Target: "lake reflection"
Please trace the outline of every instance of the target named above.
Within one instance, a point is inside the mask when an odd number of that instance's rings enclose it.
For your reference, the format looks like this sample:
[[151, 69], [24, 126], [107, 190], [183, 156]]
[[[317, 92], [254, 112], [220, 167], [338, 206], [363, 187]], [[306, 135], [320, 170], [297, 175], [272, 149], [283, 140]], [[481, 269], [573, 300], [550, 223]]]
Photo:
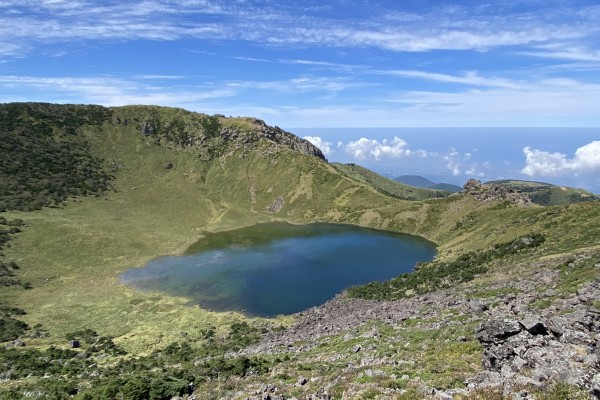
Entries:
[[209, 235], [190, 247], [183, 256], [168, 256], [155, 259], [142, 268], [129, 269], [120, 276], [122, 282], [139, 289], [162, 291], [172, 295], [191, 298], [191, 304], [197, 304], [204, 308], [217, 311], [240, 311], [253, 316], [271, 316], [294, 313], [325, 302], [348, 287], [375, 281], [387, 280], [413, 268], [416, 262], [431, 260], [435, 254], [435, 248], [432, 243], [417, 237], [374, 230], [347, 225], [324, 224], [294, 225], [283, 223], [267, 223], [246, 228]]

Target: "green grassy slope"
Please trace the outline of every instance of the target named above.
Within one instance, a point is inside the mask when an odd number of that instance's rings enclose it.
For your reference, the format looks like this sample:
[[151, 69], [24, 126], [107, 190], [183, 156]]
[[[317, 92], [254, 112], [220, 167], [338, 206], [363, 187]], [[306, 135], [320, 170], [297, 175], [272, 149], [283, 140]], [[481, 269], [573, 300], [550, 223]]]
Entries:
[[[368, 225], [378, 224], [368, 212], [374, 207], [389, 207], [394, 201], [370, 187], [339, 174], [328, 164], [316, 157], [299, 154], [267, 142], [257, 144], [255, 150], [247, 154], [243, 148], [235, 149], [213, 160], [205, 161], [192, 149], [157, 144], [153, 138], [142, 135], [136, 126], [107, 122], [99, 126], [87, 126], [81, 133], [89, 143], [93, 155], [117, 166], [113, 189], [98, 197], [72, 198], [63, 208], [47, 208], [31, 212], [12, 211], [3, 214], [10, 218], [22, 218], [27, 226], [6, 251], [6, 259], [19, 261], [20, 279], [31, 283], [34, 289], [8, 288], [0, 296], [7, 303], [25, 309], [28, 314], [22, 318], [31, 325], [42, 323], [54, 336], [87, 326], [117, 337], [129, 348], [142, 350], [168, 339], [156, 340], [160, 332], [174, 332], [205, 324], [206, 318], [218, 321], [226, 317], [194, 308], [181, 307], [185, 299], [168, 298], [160, 294], [136, 292], [118, 284], [117, 274], [127, 268], [143, 265], [149, 259], [167, 254], [177, 254], [201, 237], [203, 232], [224, 230], [266, 221], [281, 219], [297, 223], [316, 221], [346, 222], [350, 220]], [[266, 210], [280, 196], [284, 205], [276, 213]], [[409, 203], [395, 207], [399, 209], [410, 207]]]
[[433, 198], [446, 197], [450, 193], [440, 190], [426, 189], [410, 186], [382, 176], [362, 166], [354, 164], [333, 163], [336, 169], [350, 177], [360, 182], [368, 183], [384, 194], [396, 198], [406, 200], [423, 200]]
[[[32, 211], [14, 210], [1, 213], [1, 218], [23, 220], [25, 225], [2, 250], [0, 261], [19, 263], [18, 278], [34, 287], [9, 286], [0, 291], [0, 304], [23, 309], [28, 315], [15, 317], [32, 326], [42, 324], [49, 337], [27, 337], [28, 347], [45, 350], [49, 345], [65, 346], [65, 333], [88, 328], [110, 337], [132, 355], [147, 354], [183, 340], [181, 332], [186, 332], [185, 341], [203, 354], [212, 344], [211, 329], [218, 338], [229, 337], [232, 322], [247, 321], [254, 326], [287, 325], [292, 317], [281, 317], [270, 322], [233, 313], [215, 313], [185, 305], [187, 299], [133, 290], [118, 283], [118, 273], [162, 255], [179, 254], [207, 232], [215, 232], [273, 220], [303, 223], [320, 221], [347, 223], [420, 235], [439, 243], [438, 260], [451, 262], [459, 256], [536, 233], [544, 235], [544, 243], [533, 250], [486, 263], [487, 273], [459, 288], [479, 294], [505, 280], [534, 269], [536, 260], [559, 260], [572, 254], [598, 251], [600, 203], [592, 202], [544, 207], [536, 205], [521, 207], [505, 201], [479, 201], [465, 193], [438, 199], [428, 199], [433, 191], [403, 192], [403, 186], [391, 186], [386, 180], [359, 166], [332, 165], [315, 156], [300, 153], [266, 138], [245, 143], [225, 140], [221, 136], [208, 134], [215, 119], [177, 109], [138, 106], [113, 109], [100, 123], [78, 125], [77, 133], [89, 148], [89, 155], [104, 162], [114, 176], [110, 189], [100, 195], [68, 196], [64, 205]], [[464, 372], [473, 370], [479, 355], [473, 342], [444, 346], [460, 374], [451, 375], [453, 385]], [[309, 365], [350, 345], [337, 337], [311, 352], [309, 360], [287, 360], [279, 370], [298, 375], [299, 362]], [[425, 330], [407, 330], [409, 347], [397, 348], [401, 355], [437, 340]], [[239, 137], [261, 125], [251, 119], [225, 119], [218, 117], [220, 126], [240, 131]], [[447, 361], [421, 349], [426, 357], [425, 377], [436, 379], [435, 369]], [[155, 126], [172, 124], [175, 128], [144, 136], [139, 126], [153, 117]], [[338, 374], [337, 363], [320, 367], [324, 376]], [[591, 276], [583, 275], [565, 285], [564, 290], [571, 290]], [[207, 135], [203, 145], [186, 146], [190, 137], [198, 140]], [[182, 353], [172, 349], [175, 358], [162, 361], [175, 364]], [[183, 142], [167, 132], [187, 133]], [[400, 200], [402, 196], [423, 196], [417, 201]], [[461, 359], [456, 353], [464, 350], [469, 354]], [[466, 328], [451, 333], [466, 335]], [[110, 356], [107, 363], [120, 358]]]
[[[296, 223], [320, 221], [349, 223], [422, 235], [440, 244], [440, 257], [480, 248], [530, 232], [533, 227], [519, 223], [528, 216], [543, 213], [536, 208], [520, 210], [512, 206], [480, 203], [467, 196], [456, 196], [424, 202], [402, 201], [383, 194], [371, 185], [350, 177], [316, 157], [299, 154], [266, 142], [258, 143], [249, 154], [241, 148], [233, 149], [210, 161], [203, 161], [193, 149], [157, 144], [153, 138], [141, 135], [136, 126], [107, 122], [100, 126], [88, 126], [83, 132], [95, 156], [119, 166], [113, 185], [116, 191], [72, 201], [64, 208], [47, 208], [39, 211], [5, 213], [9, 218], [22, 218], [28, 226], [7, 252], [8, 258], [17, 260], [21, 266], [20, 279], [31, 283], [34, 289], [28, 291], [12, 288], [1, 295], [10, 303], [25, 309], [29, 314], [23, 319], [31, 324], [42, 323], [52, 332], [63, 332], [86, 326], [107, 330], [109, 334], [122, 337], [123, 343], [131, 347], [148, 346], [156, 333], [174, 324], [183, 329], [193, 314], [201, 322], [210, 313], [197, 309], [184, 309], [174, 312], [186, 299], [168, 298], [160, 294], [138, 293], [118, 284], [117, 273], [162, 255], [179, 253], [207, 231], [219, 231], [271, 220], [284, 220]], [[279, 197], [282, 207], [275, 212], [269, 210]]]

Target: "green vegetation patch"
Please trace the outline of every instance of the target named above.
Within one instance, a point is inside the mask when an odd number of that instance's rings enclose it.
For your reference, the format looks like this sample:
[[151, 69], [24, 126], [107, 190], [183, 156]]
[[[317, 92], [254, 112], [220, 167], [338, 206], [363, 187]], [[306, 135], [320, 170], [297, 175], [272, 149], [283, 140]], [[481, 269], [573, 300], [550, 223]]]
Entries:
[[[10, 261], [4, 260], [4, 254], [0, 253], [0, 287], [15, 286], [21, 286], [24, 288], [29, 288], [31, 287], [29, 283], [22, 283], [16, 274], [16, 271], [20, 269], [18, 265], [14, 260]], [[9, 242], [14, 238], [14, 236], [21, 232], [25, 224], [22, 220], [18, 219], [13, 220], [9, 220], [3, 217], [0, 217], [0, 252], [5, 248], [9, 246]]]
[[0, 307], [0, 343], [17, 339], [23, 335], [30, 327], [24, 322], [12, 317], [25, 315], [25, 313], [22, 309], [9, 307]]
[[66, 339], [79, 341], [81, 347], [75, 350], [53, 347], [43, 350], [32, 348], [0, 348], [0, 375], [14, 381], [15, 385], [3, 392], [6, 399], [19, 399], [29, 392], [36, 392], [40, 398], [67, 398], [75, 396], [80, 399], [105, 399], [109, 398], [140, 399], [167, 399], [188, 394], [216, 379], [238, 378], [250, 375], [261, 375], [269, 371], [275, 361], [263, 357], [233, 356], [229, 353], [255, 342], [260, 336], [262, 329], [243, 322], [231, 323], [226, 336], [217, 337], [214, 328], [206, 330], [203, 344], [196, 346], [185, 340], [173, 343], [146, 356], [113, 358], [101, 363], [102, 358], [108, 356], [123, 356], [124, 352], [109, 339], [89, 329], [69, 333]]
[[104, 168], [104, 161], [90, 154], [88, 143], [78, 132], [82, 123], [92, 124], [100, 124], [106, 116], [105, 110], [99, 107], [73, 106], [72, 113], [65, 108], [40, 104], [24, 104], [19, 103], [0, 106], [0, 157], [3, 161], [0, 165], [0, 211], [15, 210], [29, 211], [52, 205], [59, 205], [70, 197], [93, 194], [99, 194], [109, 189], [112, 177]]
[[518, 238], [513, 241], [494, 245], [491, 249], [483, 251], [475, 251], [466, 253], [451, 261], [444, 261], [440, 260], [426, 263], [418, 263], [415, 271], [401, 275], [387, 282], [373, 282], [365, 285], [353, 287], [347, 290], [350, 297], [379, 300], [397, 299], [410, 296], [414, 294], [421, 294], [453, 286], [459, 283], [471, 281], [477, 275], [487, 272], [488, 268], [487, 263], [494, 259], [498, 259], [511, 254], [515, 254], [523, 250], [536, 247], [545, 241], [545, 236], [536, 233]]
[[[0, 300], [0, 342], [11, 341], [19, 338], [25, 332], [30, 328], [27, 324], [13, 317], [25, 315], [25, 311], [21, 309], [7, 306]], [[21, 287], [28, 289], [32, 286], [28, 283], [22, 283], [15, 272], [20, 269], [18, 265], [15, 261], [8, 261], [4, 260], [4, 254], [0, 253], [0, 287], [8, 287], [12, 286]], [[0, 216], [0, 252], [4, 250], [4, 248], [9, 246], [9, 242], [20, 232], [25, 223], [19, 219], [9, 220]]]

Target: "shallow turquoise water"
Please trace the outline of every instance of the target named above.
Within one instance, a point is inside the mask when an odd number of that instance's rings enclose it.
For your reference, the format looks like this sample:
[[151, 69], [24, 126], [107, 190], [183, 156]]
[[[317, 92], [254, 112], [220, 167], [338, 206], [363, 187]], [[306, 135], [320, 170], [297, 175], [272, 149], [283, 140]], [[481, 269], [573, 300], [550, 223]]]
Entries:
[[430, 261], [435, 255], [435, 248], [432, 243], [417, 237], [374, 230], [347, 225], [322, 224], [296, 225], [281, 223], [267, 223], [232, 231], [209, 235], [194, 245], [182, 256], [171, 256], [154, 259], [145, 266], [128, 270], [120, 276], [121, 281], [138, 289], [162, 291], [172, 295], [190, 297], [190, 304], [197, 304], [204, 308], [217, 311], [233, 310], [256, 316], [272, 316], [297, 312], [323, 303], [348, 287], [375, 281], [383, 281], [412, 270], [417, 261]]

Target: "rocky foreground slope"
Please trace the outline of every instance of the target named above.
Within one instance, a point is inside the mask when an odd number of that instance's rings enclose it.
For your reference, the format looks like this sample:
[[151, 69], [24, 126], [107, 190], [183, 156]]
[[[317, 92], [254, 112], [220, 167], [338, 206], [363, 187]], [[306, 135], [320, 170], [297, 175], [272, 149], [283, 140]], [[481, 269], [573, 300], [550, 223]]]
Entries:
[[[332, 393], [341, 381], [350, 381], [342, 398], [365, 398], [370, 386], [377, 386], [378, 398], [421, 398], [442, 399], [509, 398], [529, 399], [554, 398], [600, 398], [600, 310], [597, 305], [600, 294], [600, 277], [582, 286], [574, 293], [557, 298], [564, 275], [579, 268], [589, 268], [600, 276], [600, 252], [583, 252], [575, 259], [556, 259], [545, 265], [538, 264], [518, 280], [510, 280], [510, 291], [499, 281], [484, 299], [477, 292], [446, 290], [396, 301], [370, 301], [339, 296], [324, 305], [301, 313], [295, 323], [284, 332], [270, 332], [257, 344], [243, 350], [244, 354], [291, 354], [299, 360], [321, 357], [345, 366], [338, 377], [328, 381], [297, 372], [298, 381], [291, 384], [272, 383], [265, 381], [236, 398], [285, 399], [299, 398], [322, 399], [339, 398]], [[462, 374], [464, 387], [455, 389], [441, 388], [422, 376], [432, 373], [420, 363], [420, 358], [431, 358], [427, 351], [441, 352], [439, 362], [452, 365], [461, 354], [446, 354], [447, 346], [469, 344], [482, 348], [481, 355], [470, 360], [480, 364]], [[410, 343], [415, 334], [437, 336], [438, 340], [417, 345]], [[345, 346], [341, 352], [316, 356], [333, 341]], [[399, 379], [403, 381], [401, 387], [385, 387]], [[363, 385], [352, 383], [363, 377]], [[406, 354], [397, 347], [412, 349]], [[539, 307], [544, 303], [551, 303], [547, 308]]]

